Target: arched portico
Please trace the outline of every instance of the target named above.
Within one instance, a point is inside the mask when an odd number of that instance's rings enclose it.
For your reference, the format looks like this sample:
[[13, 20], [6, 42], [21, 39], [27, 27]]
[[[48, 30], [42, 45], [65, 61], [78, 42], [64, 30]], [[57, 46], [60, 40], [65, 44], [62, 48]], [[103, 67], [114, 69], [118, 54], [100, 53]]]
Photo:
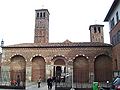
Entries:
[[74, 79], [73, 77], [74, 82], [78, 83], [82, 83], [89, 82], [89, 64], [87, 63], [89, 63], [86, 57], [81, 55], [79, 56], [77, 56], [73, 61], [73, 75]]
[[[10, 77], [11, 81], [15, 80], [17, 80], [17, 79], [19, 75], [20, 81], [23, 83], [20, 83], [24, 86], [25, 86], [26, 72], [26, 62], [24, 57], [20, 55], [16, 55], [12, 57], [11, 56], [10, 62], [11, 60], [10, 65]], [[13, 82], [11, 82], [11, 83], [12, 83]]]
[[112, 79], [112, 60], [108, 55], [102, 54], [98, 56], [95, 58], [94, 66], [94, 70], [95, 76], [94, 81], [103, 82], [105, 82], [109, 80], [110, 82]]
[[33, 56], [32, 63], [32, 81], [35, 82], [39, 79], [40, 76], [44, 82], [45, 78], [45, 61], [43, 57], [39, 56], [35, 56], [34, 58]]

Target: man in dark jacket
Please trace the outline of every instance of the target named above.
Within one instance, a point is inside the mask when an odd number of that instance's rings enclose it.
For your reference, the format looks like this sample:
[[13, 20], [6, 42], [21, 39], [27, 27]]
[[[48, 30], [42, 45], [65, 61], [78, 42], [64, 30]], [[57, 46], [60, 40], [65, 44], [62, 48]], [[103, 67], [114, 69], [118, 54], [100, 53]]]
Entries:
[[52, 89], [52, 82], [53, 82], [52, 78], [48, 78], [47, 81], [48, 89]]

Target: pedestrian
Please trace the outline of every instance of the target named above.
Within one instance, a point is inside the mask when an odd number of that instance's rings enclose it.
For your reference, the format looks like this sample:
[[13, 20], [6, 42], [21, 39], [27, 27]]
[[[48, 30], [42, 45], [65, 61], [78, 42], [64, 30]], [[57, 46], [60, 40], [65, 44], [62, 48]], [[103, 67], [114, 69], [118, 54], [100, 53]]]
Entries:
[[11, 83], [11, 85], [16, 86], [17, 83], [16, 80], [12, 80]]
[[39, 77], [38, 82], [38, 88], [40, 88], [41, 84], [40, 86], [41, 82], [41, 77]]
[[61, 76], [57, 76], [57, 81], [59, 84], [60, 85], [61, 80]]
[[52, 83], [53, 81], [51, 77], [50, 76], [47, 80], [48, 90], [51, 90], [52, 88]]
[[20, 86], [20, 76], [18, 74], [17, 79], [17, 86]]

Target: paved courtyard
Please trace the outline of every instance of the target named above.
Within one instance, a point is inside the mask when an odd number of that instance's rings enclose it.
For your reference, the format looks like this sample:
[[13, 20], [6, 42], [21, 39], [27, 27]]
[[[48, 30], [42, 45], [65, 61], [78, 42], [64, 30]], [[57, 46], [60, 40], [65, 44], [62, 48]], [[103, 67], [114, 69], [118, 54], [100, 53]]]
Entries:
[[[41, 87], [39, 88], [38, 89], [37, 84], [35, 85], [31, 85], [26, 88], [26, 90], [48, 90], [47, 85], [46, 83], [41, 83]], [[0, 89], [1, 90], [24, 90], [22, 89]], [[55, 87], [54, 84], [52, 90], [55, 90]]]
[[[48, 90], [47, 85], [46, 83], [41, 83], [41, 87], [39, 88], [38, 89], [37, 85], [33, 85], [26, 88], [28, 89], [25, 90]], [[53, 86], [52, 90], [55, 90], [55, 86]]]

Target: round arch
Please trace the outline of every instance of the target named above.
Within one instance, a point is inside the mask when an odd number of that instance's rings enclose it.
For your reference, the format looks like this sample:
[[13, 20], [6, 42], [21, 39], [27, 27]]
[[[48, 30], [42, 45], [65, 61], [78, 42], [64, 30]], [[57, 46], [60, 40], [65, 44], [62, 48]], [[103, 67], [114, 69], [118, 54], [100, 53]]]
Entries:
[[39, 78], [40, 76], [41, 78], [44, 82], [45, 78], [45, 59], [41, 56], [36, 56], [32, 58], [32, 81], [37, 81]]
[[52, 60], [54, 64], [53, 71], [53, 77], [58, 77], [61, 76], [59, 77], [63, 76], [64, 78], [66, 71], [66, 63], [67, 59], [65, 57], [61, 56], [57, 56], [52, 59]]
[[81, 83], [88, 82], [89, 80], [89, 64], [87, 63], [89, 63], [86, 57], [84, 56], [77, 56], [73, 61], [73, 72], [74, 82]]
[[[26, 62], [24, 57], [20, 55], [14, 55], [14, 56], [10, 58], [11, 63], [10, 64], [10, 73], [11, 81], [16, 80], [17, 80], [18, 77], [18, 75], [22, 83], [22, 86], [25, 86], [26, 72]], [[12, 84], [12, 83], [11, 82], [11, 84]]]
[[[107, 80], [111, 81], [112, 79], [112, 61], [111, 57], [107, 56], [109, 55], [102, 54], [98, 56], [95, 58], [94, 64], [94, 68], [95, 76], [94, 80], [100, 82], [106, 82]], [[101, 72], [102, 72], [102, 73], [101, 74]]]

